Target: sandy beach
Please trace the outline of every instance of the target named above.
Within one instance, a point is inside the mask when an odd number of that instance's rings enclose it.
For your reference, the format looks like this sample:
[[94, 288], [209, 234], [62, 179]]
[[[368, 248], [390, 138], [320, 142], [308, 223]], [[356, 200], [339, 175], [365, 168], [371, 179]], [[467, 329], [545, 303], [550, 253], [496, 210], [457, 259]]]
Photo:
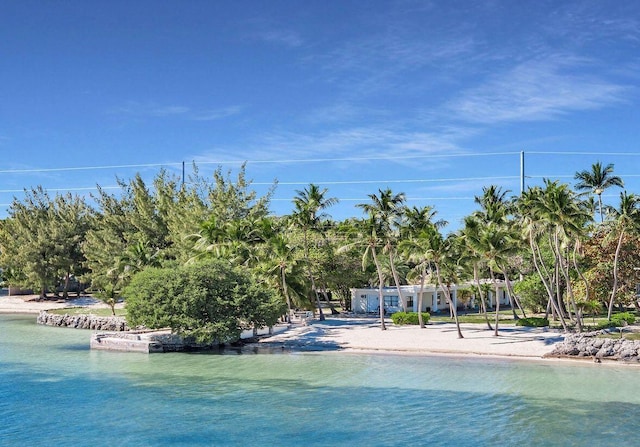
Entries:
[[532, 359], [542, 359], [544, 355], [552, 351], [555, 344], [564, 341], [563, 333], [542, 328], [529, 328], [501, 325], [499, 337], [495, 337], [492, 331], [486, 329], [486, 325], [472, 324], [461, 325], [464, 338], [459, 339], [454, 323], [430, 323], [423, 330], [416, 326], [396, 326], [390, 323], [385, 331], [381, 331], [379, 322], [375, 319], [339, 318], [331, 317], [324, 321], [313, 320], [307, 325], [295, 324], [285, 330], [260, 340], [256, 346], [263, 347], [286, 349], [394, 353], [421, 355], [448, 355], [493, 356]]
[[[292, 324], [286, 327], [279, 326], [274, 335], [262, 338], [254, 345], [260, 348], [301, 350], [394, 353], [420, 355], [445, 355], [496, 356], [529, 359], [542, 359], [544, 355], [552, 351], [555, 344], [563, 341], [564, 337], [562, 333], [542, 328], [529, 328], [503, 325], [500, 329], [500, 336], [496, 337], [483, 324], [461, 324], [464, 339], [458, 339], [455, 327], [452, 323], [430, 323], [423, 330], [416, 326], [395, 326], [389, 320], [386, 331], [382, 331], [378, 320], [374, 318], [348, 318], [331, 316], [324, 321], [312, 320], [305, 324]], [[21, 313], [36, 314], [43, 310], [77, 306], [92, 308], [103, 308], [108, 306], [94, 298], [87, 296], [65, 300], [48, 300], [40, 301], [37, 296], [2, 296], [0, 300], [0, 313]]]
[[0, 313], [38, 314], [42, 310], [56, 309], [68, 307], [106, 308], [108, 308], [108, 305], [90, 296], [73, 297], [66, 300], [54, 298], [50, 298], [46, 300], [39, 300], [37, 295], [15, 295], [11, 296], [0, 296]]

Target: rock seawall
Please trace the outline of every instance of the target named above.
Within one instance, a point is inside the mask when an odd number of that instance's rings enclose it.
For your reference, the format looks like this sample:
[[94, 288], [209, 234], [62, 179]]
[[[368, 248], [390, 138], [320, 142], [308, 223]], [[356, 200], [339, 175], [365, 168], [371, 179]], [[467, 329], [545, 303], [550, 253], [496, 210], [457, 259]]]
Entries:
[[114, 316], [108, 316], [104, 317], [87, 314], [72, 315], [66, 314], [62, 315], [50, 313], [46, 311], [41, 311], [38, 315], [36, 320], [38, 324], [51, 326], [106, 331], [128, 331], [129, 327], [127, 326], [125, 318]]
[[92, 335], [90, 342], [91, 349], [110, 350], [117, 351], [150, 353], [163, 352], [176, 352], [185, 351], [208, 350], [219, 347], [218, 343], [208, 344], [199, 344], [190, 339], [186, 339], [179, 335], [174, 334], [167, 330], [162, 331], [144, 332], [127, 332], [97, 333]]
[[631, 362], [640, 362], [640, 341], [597, 337], [608, 333], [607, 331], [598, 331], [589, 333], [571, 334], [566, 336], [564, 342], [557, 344], [553, 351], [544, 357], [563, 357], [592, 358], [597, 361], [604, 359]]

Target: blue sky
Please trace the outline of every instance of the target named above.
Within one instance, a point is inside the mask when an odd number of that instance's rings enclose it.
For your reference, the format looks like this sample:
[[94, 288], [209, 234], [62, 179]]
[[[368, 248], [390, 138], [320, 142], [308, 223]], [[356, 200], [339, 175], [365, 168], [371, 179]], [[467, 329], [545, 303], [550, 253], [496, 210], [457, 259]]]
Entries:
[[[199, 163], [201, 172], [208, 175], [219, 165], [234, 172], [244, 160], [256, 190], [263, 193], [274, 180], [279, 181], [272, 207], [274, 214], [289, 213], [294, 193], [312, 182], [329, 189], [329, 196], [341, 199], [329, 212], [337, 219], [361, 215], [355, 204], [368, 201], [367, 195], [387, 187], [406, 194], [409, 205], [433, 205], [454, 230], [462, 217], [475, 209], [472, 198], [490, 183], [519, 193], [520, 151], [525, 151], [527, 184], [537, 184], [545, 176], [573, 183], [573, 174], [597, 161], [613, 164], [631, 192], [640, 193], [640, 112], [640, 3], [629, 1], [317, 1], [20, 1], [0, 3], [0, 157], [0, 217], [6, 217], [7, 204], [25, 187], [40, 185], [52, 191], [70, 189], [84, 196], [96, 185], [115, 186], [115, 177], [130, 178], [138, 171], [150, 180], [162, 164], [179, 174], [182, 161]], [[619, 191], [608, 192], [604, 200], [614, 204]], [[55, 170], [98, 166], [102, 169]]]

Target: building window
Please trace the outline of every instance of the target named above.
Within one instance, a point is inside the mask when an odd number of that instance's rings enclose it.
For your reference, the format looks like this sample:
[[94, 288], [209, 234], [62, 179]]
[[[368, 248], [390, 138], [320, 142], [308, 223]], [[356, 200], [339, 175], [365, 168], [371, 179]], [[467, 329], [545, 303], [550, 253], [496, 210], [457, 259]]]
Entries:
[[391, 296], [384, 296], [384, 304], [385, 308], [388, 307], [398, 307], [399, 305], [399, 300], [398, 296], [394, 295], [389, 295]]
[[414, 304], [413, 296], [408, 296], [407, 299], [407, 308], [413, 308]]

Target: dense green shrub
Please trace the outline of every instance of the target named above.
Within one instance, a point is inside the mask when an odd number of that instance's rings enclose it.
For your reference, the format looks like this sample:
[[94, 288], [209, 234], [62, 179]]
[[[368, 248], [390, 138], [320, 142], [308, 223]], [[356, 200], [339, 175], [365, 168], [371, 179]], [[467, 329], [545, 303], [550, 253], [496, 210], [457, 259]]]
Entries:
[[126, 299], [127, 318], [130, 328], [142, 325], [152, 329], [169, 327], [175, 332], [188, 337], [193, 337], [200, 343], [226, 342], [238, 340], [243, 329], [275, 325], [279, 316], [286, 312], [286, 308], [271, 290], [244, 271], [234, 268], [223, 262], [215, 260], [168, 269], [148, 268], [135, 275], [123, 294]]
[[598, 330], [609, 328], [623, 327], [627, 324], [633, 324], [635, 321], [635, 317], [632, 313], [628, 312], [620, 312], [622, 313], [613, 314], [610, 320], [602, 322], [597, 325]]
[[618, 323], [620, 327], [621, 326], [623, 321], [624, 321], [628, 324], [633, 324], [635, 321], [635, 317], [632, 313], [628, 312], [620, 312], [622, 313], [613, 314], [611, 317], [611, 321]]
[[549, 322], [547, 318], [537, 317], [531, 317], [527, 318], [522, 318], [516, 321], [516, 326], [535, 327], [544, 327], [549, 326]]
[[526, 308], [531, 310], [535, 313], [544, 311], [548, 300], [548, 295], [540, 277], [537, 273], [533, 273], [526, 276], [520, 281], [514, 283], [514, 291], [520, 298], [522, 305]]
[[[397, 312], [393, 314], [392, 313], [391, 318], [394, 324], [399, 325], [418, 325], [419, 323], [418, 312]], [[424, 312], [422, 313], [423, 321], [425, 324], [430, 320], [430, 314]]]

